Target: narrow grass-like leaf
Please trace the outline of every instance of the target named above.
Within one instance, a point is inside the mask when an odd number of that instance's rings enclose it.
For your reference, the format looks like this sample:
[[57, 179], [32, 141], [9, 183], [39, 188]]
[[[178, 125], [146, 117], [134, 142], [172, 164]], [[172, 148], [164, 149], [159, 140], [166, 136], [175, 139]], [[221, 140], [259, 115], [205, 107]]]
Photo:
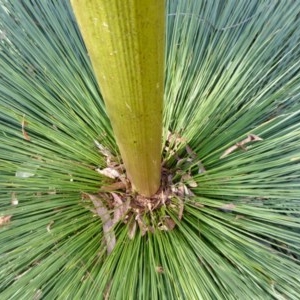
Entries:
[[[167, 11], [164, 137], [169, 150], [163, 149], [164, 168], [174, 172], [172, 186], [187, 192], [181, 200], [182, 217], [172, 205], [162, 207], [152, 214], [166, 213], [176, 224], [173, 230], [148, 232], [143, 237], [138, 227], [133, 236], [131, 228], [121, 220], [112, 228], [117, 242], [108, 256], [101, 218], [95, 213], [93, 205], [84, 195], [95, 194], [101, 198], [100, 188], [113, 180], [96, 171], [107, 167], [106, 150], [119, 159], [112, 132], [87, 54], [68, 1], [1, 1], [0, 7], [0, 220], [7, 220], [0, 223], [0, 299], [7, 299], [298, 299], [300, 287], [300, 205], [300, 151], [299, 144], [300, 122], [300, 47], [299, 4], [295, 1], [201, 1], [167, 1]], [[221, 159], [222, 154], [232, 146], [237, 145], [251, 134], [263, 139], [239, 146]], [[184, 176], [194, 181], [193, 188], [183, 180]], [[170, 134], [175, 140], [170, 147]], [[113, 219], [114, 211], [107, 209]]]

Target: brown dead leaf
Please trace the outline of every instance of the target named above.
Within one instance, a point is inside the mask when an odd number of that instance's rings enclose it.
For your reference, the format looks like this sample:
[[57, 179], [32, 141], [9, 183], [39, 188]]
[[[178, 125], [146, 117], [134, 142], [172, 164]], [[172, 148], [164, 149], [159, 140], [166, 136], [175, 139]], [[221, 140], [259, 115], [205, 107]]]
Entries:
[[148, 230], [149, 230], [147, 226], [141, 219], [139, 215], [137, 215], [136, 220], [141, 231], [141, 235], [144, 236]]
[[191, 203], [197, 207], [201, 208], [205, 207], [202, 203], [194, 201]]
[[102, 169], [98, 168], [95, 170], [102, 175], [103, 175], [112, 179], [116, 179], [116, 178], [120, 177], [120, 174], [116, 169], [107, 167], [107, 168]]
[[178, 189], [175, 185], [171, 185], [171, 192], [175, 194], [179, 193], [178, 192]]
[[123, 202], [121, 198], [115, 193], [111, 193], [114, 199], [114, 212], [113, 223], [115, 224], [117, 223], [124, 218], [129, 209], [130, 203], [130, 201]]
[[190, 195], [190, 191], [185, 184], [183, 184], [184, 192], [185, 195], [189, 196]]
[[115, 234], [112, 227], [113, 227], [113, 223], [111, 220], [103, 225], [103, 230], [107, 247], [107, 253], [110, 254], [114, 248], [116, 243], [116, 239]]
[[186, 150], [190, 157], [194, 159], [198, 158], [197, 157], [196, 153], [188, 146], [190, 145], [186, 145]]
[[258, 136], [253, 134], [249, 134], [246, 138], [241, 141], [230, 147], [221, 155], [220, 159], [224, 158], [225, 157], [237, 149], [240, 148], [244, 150], [247, 150], [247, 147], [246, 149], [245, 144], [250, 143], [248, 142], [260, 141], [264, 140]]
[[134, 220], [132, 220], [129, 224], [129, 229], [128, 233], [129, 239], [133, 240], [132, 239], [134, 238], [136, 231], [137, 226], [137, 222]]
[[161, 266], [156, 266], [155, 269], [157, 273], [163, 273], [164, 271], [163, 267]]
[[159, 222], [157, 226], [158, 229], [162, 231], [169, 231], [167, 226], [162, 222]]
[[110, 157], [111, 159], [112, 156], [111, 152], [104, 146], [101, 144], [96, 140], [94, 140], [94, 142], [96, 146], [99, 150], [101, 153], [102, 154], [107, 157]]
[[[161, 204], [165, 205], [165, 204], [168, 199], [169, 193], [168, 189], [167, 191], [163, 192], [165, 191], [161, 191], [160, 198], [161, 200]], [[158, 206], [160, 203], [159, 201], [157, 204]]]
[[157, 227], [158, 227], [159, 230], [164, 231], [169, 231], [173, 230], [176, 225], [176, 224], [169, 216], [165, 216], [163, 220], [159, 223]]
[[116, 242], [116, 238], [113, 229], [114, 222], [111, 218], [108, 210], [102, 202], [102, 201], [98, 196], [91, 194], [84, 194], [88, 196], [93, 203], [96, 209], [96, 211], [98, 215], [101, 219], [103, 228], [104, 237], [107, 248], [107, 253], [110, 254], [115, 246]]
[[224, 158], [237, 149], [239, 148], [237, 147], [239, 146], [235, 145], [230, 147], [221, 155], [220, 159]]
[[0, 226], [2, 226], [8, 224], [10, 222], [12, 215], [3, 215], [5, 216], [0, 216]]
[[178, 219], [181, 220], [183, 216], [184, 207], [184, 203], [182, 199], [180, 198], [182, 197], [179, 197], [177, 198], [179, 202], [178, 205]]
[[[197, 154], [188, 146], [190, 145], [186, 145], [186, 150], [189, 155], [193, 160], [194, 161], [196, 160], [197, 162]], [[198, 174], [200, 174], [206, 172], [206, 170], [203, 165], [201, 161], [199, 159], [198, 161]]]
[[109, 185], [105, 185], [100, 188], [101, 191], [106, 192], [110, 192], [120, 190], [126, 190], [126, 184], [124, 182], [120, 181], [121, 182], [116, 182]]
[[184, 144], [186, 143], [186, 139], [182, 137], [179, 133], [171, 133], [169, 130], [168, 133], [167, 140], [170, 144], [171, 146], [172, 144], [175, 150], [174, 149], [174, 154], [178, 148], [181, 145], [179, 144]]
[[184, 164], [187, 160], [186, 158], [181, 158], [183, 159], [179, 159], [176, 164], [176, 168], [177, 166], [178, 168]]
[[110, 292], [112, 283], [112, 281], [108, 281], [110, 282], [106, 285], [104, 292], [104, 300], [109, 300], [110, 296]]
[[26, 127], [28, 123], [25, 121], [25, 115], [23, 115], [22, 123], [21, 123], [23, 138], [27, 140], [28, 141], [30, 141], [30, 137], [29, 136], [25, 130], [25, 125]]
[[182, 181], [187, 181], [192, 178], [189, 174], [186, 173], [182, 175], [181, 180]]
[[177, 189], [177, 193], [179, 197], [184, 197], [185, 193], [185, 186], [184, 184], [180, 182], [178, 185]]
[[250, 141], [262, 141], [263, 139], [258, 136], [253, 134], [249, 134], [248, 138], [250, 138]]
[[119, 195], [113, 192], [110, 194], [113, 196], [114, 200], [114, 204], [115, 206], [119, 206], [123, 204], [123, 202]]
[[189, 186], [194, 188], [198, 186], [198, 185], [195, 180], [191, 179], [193, 180], [190, 180], [187, 182]]
[[169, 231], [173, 230], [176, 225], [176, 224], [173, 220], [172, 218], [168, 217], [166, 217], [164, 221], [164, 223]]

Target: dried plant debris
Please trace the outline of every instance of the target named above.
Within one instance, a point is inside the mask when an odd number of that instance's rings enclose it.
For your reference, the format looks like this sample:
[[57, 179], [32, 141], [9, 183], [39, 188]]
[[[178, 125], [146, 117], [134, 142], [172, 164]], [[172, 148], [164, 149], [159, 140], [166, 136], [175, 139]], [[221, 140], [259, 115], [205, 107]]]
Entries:
[[11, 205], [15, 206], [18, 205], [19, 201], [18, 200], [15, 192], [12, 192], [11, 197]]
[[121, 190], [126, 190], [127, 188], [127, 184], [121, 181], [120, 181], [107, 185], [103, 185], [100, 189], [100, 191], [105, 192], [111, 192]]
[[129, 197], [123, 202], [120, 196], [115, 193], [112, 192], [111, 195], [113, 196], [114, 200], [114, 210], [113, 223], [115, 224], [124, 219], [130, 207], [130, 199]]
[[168, 216], [165, 216], [165, 217], [161, 219], [161, 220], [158, 224], [158, 229], [164, 231], [168, 231], [173, 230], [176, 224], [173, 219]]
[[51, 233], [51, 227], [54, 223], [54, 222], [52, 219], [47, 226], [46, 228], [49, 233]]
[[96, 146], [99, 150], [101, 154], [107, 157], [113, 157], [113, 156], [109, 150], [104, 146], [96, 140], [94, 140], [94, 142]]
[[115, 169], [110, 167], [106, 168], [105, 168], [101, 170], [102, 169], [97, 168], [96, 171], [101, 174], [112, 179], [115, 179], [120, 177], [120, 173]]
[[[117, 189], [124, 188], [124, 184], [126, 188], [126, 178], [125, 171], [123, 166], [118, 159], [118, 158], [113, 155], [112, 154], [107, 148], [98, 142], [98, 141], [94, 140], [94, 142], [96, 146], [99, 150], [102, 155], [106, 158], [106, 167], [102, 169], [100, 168], [95, 168], [95, 171], [102, 175], [111, 179], [119, 179], [122, 183], [123, 181], [123, 185], [118, 187]], [[106, 190], [107, 189], [111, 190], [115, 187], [111, 186], [107, 186]]]
[[105, 288], [104, 294], [103, 297], [104, 295], [104, 300], [109, 300], [111, 287], [112, 283], [112, 281], [109, 281]]
[[24, 139], [28, 141], [29, 141], [31, 140], [28, 134], [25, 129], [26, 125], [27, 127], [27, 122], [25, 120], [25, 115], [23, 115], [22, 123], [21, 124], [22, 134]]
[[184, 183], [185, 181], [189, 187], [196, 187], [198, 186], [194, 179], [193, 178], [189, 173], [185, 173], [187, 174], [182, 175], [181, 179]]
[[220, 159], [224, 158], [233, 152], [238, 149], [241, 149], [245, 151], [247, 150], [247, 147], [245, 145], [250, 142], [260, 141], [264, 140], [258, 136], [253, 134], [249, 134], [248, 137], [239, 142], [234, 145], [230, 147], [221, 155]]
[[184, 148], [187, 142], [179, 133], [171, 133], [169, 130], [168, 132], [165, 147], [166, 157], [170, 157], [173, 156], [178, 153], [178, 151]]
[[198, 168], [197, 173], [200, 174], [204, 173], [206, 171], [201, 161], [196, 154], [191, 148], [188, 144], [186, 139], [182, 137], [179, 133], [171, 133], [169, 130], [163, 153], [164, 158], [162, 165], [164, 166], [168, 165], [168, 162], [172, 162], [175, 158], [176, 164], [176, 168], [180, 170], [191, 168], [195, 166]]
[[4, 216], [0, 216], [0, 227], [5, 225], [9, 224], [11, 219], [12, 215], [2, 215]]
[[107, 253], [110, 254], [114, 247], [116, 243], [116, 239], [114, 231], [113, 232], [114, 221], [111, 217], [109, 211], [103, 202], [103, 200], [99, 196], [91, 194], [86, 194], [84, 195], [88, 196], [94, 205], [97, 214], [101, 219], [102, 223], [105, 242], [107, 249]]
[[236, 207], [236, 205], [232, 203], [228, 203], [223, 205], [220, 207], [220, 209], [221, 211], [226, 212], [232, 212]]
[[113, 155], [109, 149], [96, 140], [94, 140], [94, 143], [101, 155], [106, 161], [106, 167], [104, 168], [95, 168], [95, 171], [102, 175], [111, 179], [115, 179], [119, 178], [123, 176], [124, 178], [124, 173], [125, 171], [123, 166], [124, 165], [120, 163], [119, 157]]
[[164, 271], [163, 267], [161, 266], [156, 266], [155, 269], [157, 273], [163, 273]]
[[[83, 200], [89, 200], [93, 205], [89, 209], [97, 215], [102, 220], [103, 239], [107, 249], [107, 254], [111, 253], [115, 246], [116, 242], [115, 226], [119, 223], [125, 224], [128, 229], [128, 238], [133, 239], [139, 232], [143, 237], [147, 233], [152, 233], [157, 230], [162, 231], [172, 231], [183, 218], [184, 214], [184, 202], [194, 196], [191, 188], [197, 187], [197, 183], [193, 178], [193, 174], [200, 174], [206, 171], [204, 167], [194, 151], [190, 148], [185, 139], [178, 134], [173, 134], [169, 132], [166, 144], [164, 150], [164, 159], [162, 166], [161, 186], [158, 192], [151, 197], [145, 197], [134, 192], [128, 179], [121, 161], [116, 157], [104, 146], [97, 141], [94, 141], [96, 146], [106, 161], [106, 166], [103, 168], [95, 168], [95, 171], [108, 178], [110, 181], [101, 187], [98, 193], [94, 194], [89, 194], [83, 193]], [[171, 168], [167, 166], [169, 159], [174, 161]]]
[[[101, 191], [96, 194], [83, 193], [83, 200], [89, 199], [93, 203], [93, 207], [88, 208], [99, 216], [102, 222], [102, 226], [104, 242], [107, 248], [107, 254], [111, 253], [116, 243], [116, 236], [114, 230], [115, 224], [122, 223], [128, 225], [128, 237], [132, 240], [138, 231], [142, 236], [149, 232], [153, 233], [157, 230], [164, 231], [169, 231], [173, 230], [178, 222], [183, 218], [184, 204], [183, 197], [189, 197], [190, 193], [188, 187], [184, 188], [184, 184], [170, 186], [164, 185], [153, 197], [146, 197], [136, 194], [131, 191], [113, 192], [105, 192]], [[169, 214], [172, 210], [172, 216], [177, 215], [176, 221]]]
[[136, 220], [132, 219], [134, 220], [131, 220], [128, 224], [128, 237], [131, 239], [133, 239], [135, 235], [137, 227], [137, 223]]

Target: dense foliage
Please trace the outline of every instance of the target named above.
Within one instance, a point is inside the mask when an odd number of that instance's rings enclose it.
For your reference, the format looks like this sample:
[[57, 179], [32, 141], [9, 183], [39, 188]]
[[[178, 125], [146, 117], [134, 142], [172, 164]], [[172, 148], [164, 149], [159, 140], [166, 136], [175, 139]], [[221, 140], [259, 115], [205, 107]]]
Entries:
[[[110, 180], [95, 170], [106, 167], [106, 156], [99, 149], [99, 144], [120, 160], [113, 135], [86, 51], [68, 1], [8, 1], [2, 0], [0, 7], [0, 276], [0, 299], [282, 299], [299, 299], [300, 282], [299, 250], [300, 240], [300, 153], [299, 149], [300, 119], [300, 8], [297, 1], [267, 0], [190, 1], [169, 0], [167, 4], [167, 38], [164, 122], [164, 167], [174, 171], [174, 189], [184, 188], [181, 199], [184, 206], [182, 219], [175, 216], [171, 207], [163, 207], [176, 223], [175, 229], [150, 231], [130, 237], [128, 226], [119, 221], [113, 229], [116, 240], [112, 253], [107, 254], [102, 222], [86, 195], [95, 194]], [[189, 181], [185, 184], [180, 173], [188, 174]]]

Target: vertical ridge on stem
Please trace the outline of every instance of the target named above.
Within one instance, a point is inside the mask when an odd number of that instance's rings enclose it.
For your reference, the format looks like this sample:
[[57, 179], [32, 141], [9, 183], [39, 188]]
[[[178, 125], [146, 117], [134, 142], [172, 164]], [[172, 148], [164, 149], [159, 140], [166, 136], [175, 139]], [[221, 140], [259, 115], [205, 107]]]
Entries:
[[165, 29], [165, 2], [160, 0], [130, 0], [126, 1], [120, 0], [72, 0], [71, 2], [99, 84], [112, 125], [117, 143], [129, 178], [134, 188], [142, 195], [151, 196], [159, 189], [161, 173], [162, 112], [163, 104]]

